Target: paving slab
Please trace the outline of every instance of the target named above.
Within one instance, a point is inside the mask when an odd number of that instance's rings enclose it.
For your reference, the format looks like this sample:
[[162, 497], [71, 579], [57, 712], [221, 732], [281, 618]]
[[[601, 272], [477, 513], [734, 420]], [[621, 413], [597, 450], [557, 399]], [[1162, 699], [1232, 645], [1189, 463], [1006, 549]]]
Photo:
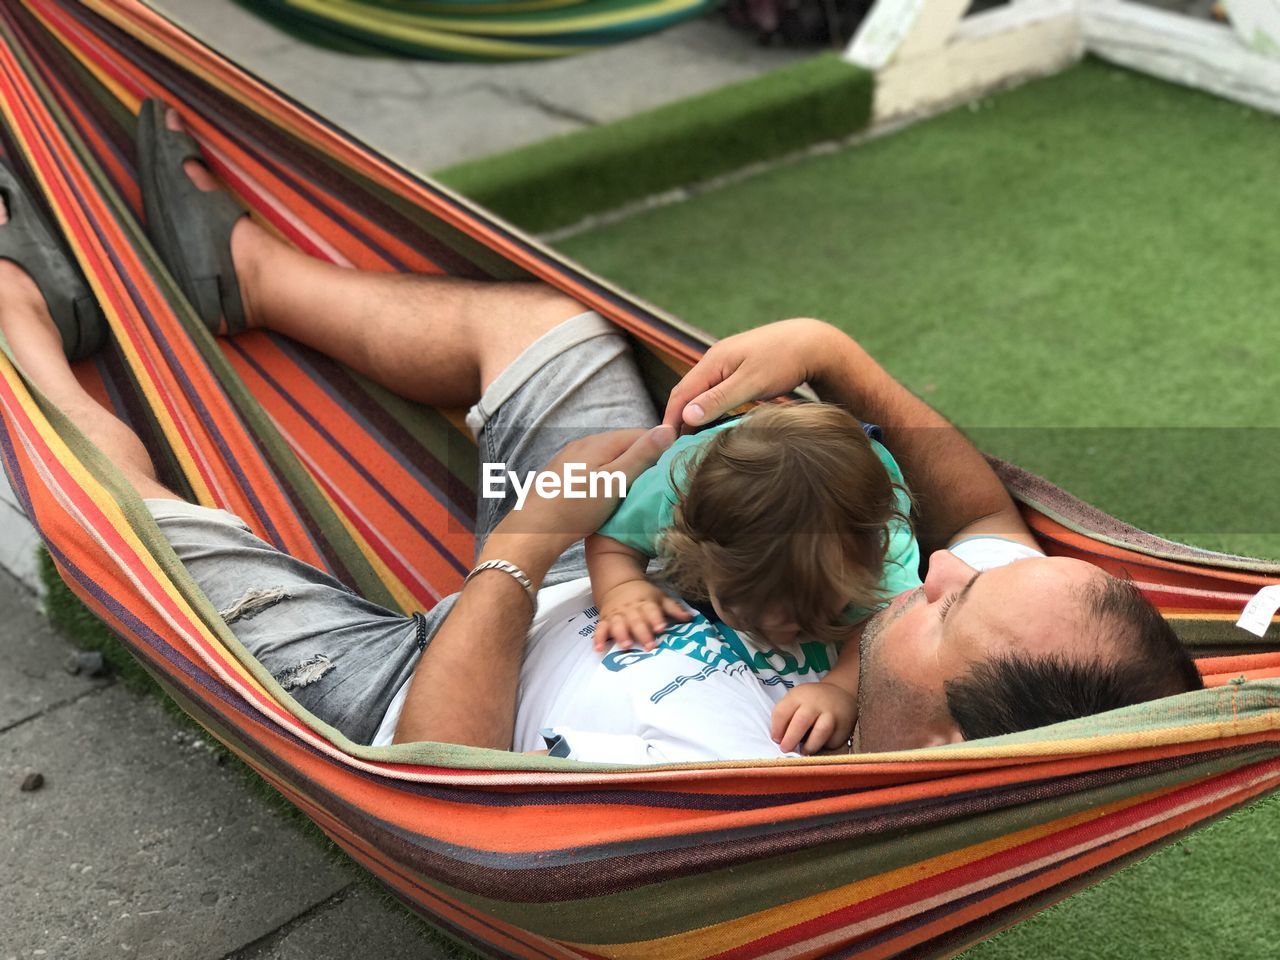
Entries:
[[475, 64], [431, 64], [403, 58], [350, 55], [304, 44], [227, 0], [160, 0], [155, 4], [183, 26], [254, 73], [418, 173], [438, 169], [478, 156], [504, 151], [581, 127], [582, 123], [550, 112], [490, 85], [494, 67]]
[[692, 20], [651, 36], [575, 57], [545, 61], [487, 64], [451, 63], [346, 54], [305, 44], [227, 0], [153, 0], [156, 6], [219, 51], [419, 173], [429, 172], [492, 153], [502, 152], [585, 126], [614, 120], [755, 76], [813, 53], [759, 45], [751, 34], [730, 28], [719, 15]]
[[73, 649], [51, 626], [40, 611], [35, 596], [0, 572], [0, 731], [4, 731], [34, 718], [61, 704], [67, 703], [109, 682], [106, 678], [90, 678], [83, 675], [71, 675], [64, 667]]
[[236, 954], [232, 960], [320, 960], [324, 958], [378, 958], [382, 960], [443, 960], [468, 955], [450, 941], [435, 942], [424, 934], [422, 926], [402, 907], [394, 903], [388, 903], [366, 884], [356, 884], [337, 896], [330, 902], [296, 921], [266, 940]]
[[491, 83], [515, 97], [542, 104], [545, 108], [592, 123], [608, 123], [672, 102], [743, 81], [814, 55], [812, 50], [780, 47], [762, 47], [716, 18], [701, 18], [678, 26], [668, 31], [587, 56], [547, 62], [504, 65], [492, 71]]
[[[450, 110], [432, 112], [429, 105], [414, 108], [417, 115], [411, 120], [398, 111], [382, 109], [384, 102], [330, 102], [324, 114], [350, 132], [411, 170], [422, 172], [445, 167], [469, 157], [501, 152], [552, 136], [583, 128], [583, 124], [568, 117], [551, 115], [532, 102], [518, 102], [500, 90], [481, 87], [460, 91], [450, 96]], [[483, 122], [483, 117], [501, 117], [501, 123]]]
[[7, 474], [4, 470], [0, 470], [0, 502], [11, 506], [17, 509], [21, 509], [17, 497], [17, 496], [10, 483]]
[[[232, 56], [242, 65], [264, 76], [301, 99], [320, 103], [349, 94], [371, 98], [383, 92], [392, 96], [414, 94], [419, 104], [428, 99], [441, 99], [458, 90], [474, 86], [490, 77], [496, 65], [460, 63], [445, 64], [406, 58], [353, 55], [302, 43], [277, 32], [281, 42], [260, 52], [247, 51], [243, 58]], [[222, 38], [235, 39], [225, 22], [215, 18], [203, 26], [196, 34], [223, 51]], [[163, 4], [189, 6], [199, 0], [163, 0]], [[201, 10], [218, 7], [227, 0], [216, 0]], [[447, 104], [436, 104], [438, 109], [448, 109]]]
[[[0, 500], [0, 570], [6, 571], [20, 582], [26, 590], [36, 592], [40, 591], [37, 557], [41, 541], [18, 505]], [[1, 472], [0, 481], [5, 482], [5, 491], [11, 493]]]
[[[161, 960], [213, 960], [264, 936], [352, 883], [351, 866], [333, 859], [247, 791], [240, 773], [216, 763], [216, 754], [201, 737], [175, 727], [158, 702], [113, 685], [0, 734], [0, 871], [5, 887], [0, 956], [98, 959], [123, 956]], [[46, 784], [34, 793], [19, 792], [18, 785], [31, 770], [43, 774]]]
[[197, 36], [218, 38], [217, 49], [234, 60], [269, 60], [276, 51], [290, 47], [301, 45], [297, 39], [230, 0], [154, 0], [151, 5]]

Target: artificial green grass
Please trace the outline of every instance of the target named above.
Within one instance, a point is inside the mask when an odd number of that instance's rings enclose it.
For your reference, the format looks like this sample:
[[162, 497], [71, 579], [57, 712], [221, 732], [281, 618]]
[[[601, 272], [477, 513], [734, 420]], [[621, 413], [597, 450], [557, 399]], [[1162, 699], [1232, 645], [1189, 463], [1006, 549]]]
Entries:
[[1280, 797], [1273, 796], [1191, 835], [1156, 854], [964, 953], [967, 960], [1143, 960], [1181, 960], [1192, 957], [1255, 960], [1275, 958], [1277, 933], [1280, 928], [1280, 901], [1274, 896], [1279, 872], [1270, 853], [1280, 844]]
[[[1274, 188], [1280, 120], [1233, 104], [1088, 61], [1078, 68], [837, 154], [814, 158], [564, 241], [560, 248], [599, 273], [719, 336], [785, 316], [822, 316], [857, 337], [903, 381], [975, 435], [983, 447], [1042, 473], [1124, 519], [1210, 547], [1280, 558], [1274, 475], [1280, 427], [1280, 328], [1275, 315], [1280, 239], [1280, 192]], [[970, 960], [1223, 957], [1271, 959], [1280, 925], [1280, 804], [1272, 799], [1194, 835], [968, 952]]]
[[1094, 503], [1145, 528], [1211, 546], [1280, 558], [1280, 500], [1274, 496], [1275, 446], [1280, 437], [1280, 325], [1276, 321], [1276, 263], [1280, 261], [1280, 191], [1275, 190], [1280, 121], [1237, 105], [1090, 62], [1070, 71], [839, 153], [814, 158], [563, 241], [560, 249], [611, 280], [719, 336], [786, 316], [821, 316], [855, 335], [905, 383], [974, 434], [984, 448], [1052, 478]]
[[546, 231], [640, 198], [711, 177], [862, 129], [869, 120], [872, 85], [870, 74], [827, 53], [749, 80], [609, 124], [570, 133], [514, 151], [445, 169], [434, 177], [526, 230]]

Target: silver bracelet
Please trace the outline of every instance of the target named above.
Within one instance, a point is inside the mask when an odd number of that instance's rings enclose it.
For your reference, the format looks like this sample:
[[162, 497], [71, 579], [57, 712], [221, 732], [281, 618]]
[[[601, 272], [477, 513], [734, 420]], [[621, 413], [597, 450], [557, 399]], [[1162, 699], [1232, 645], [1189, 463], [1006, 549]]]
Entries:
[[463, 587], [478, 574], [486, 570], [498, 570], [509, 575], [517, 581], [527, 594], [536, 609], [537, 603], [537, 592], [528, 576], [516, 565], [508, 561], [500, 559], [494, 559], [478, 564], [464, 578]]

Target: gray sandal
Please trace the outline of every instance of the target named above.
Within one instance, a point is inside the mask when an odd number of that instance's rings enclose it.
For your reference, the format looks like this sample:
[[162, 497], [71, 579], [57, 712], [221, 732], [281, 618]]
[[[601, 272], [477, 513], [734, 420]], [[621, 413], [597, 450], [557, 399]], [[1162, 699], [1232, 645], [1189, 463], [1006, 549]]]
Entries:
[[202, 191], [193, 184], [182, 167], [186, 159], [204, 160], [198, 145], [187, 132], [171, 130], [165, 124], [166, 104], [155, 98], [143, 102], [138, 122], [138, 152], [141, 187], [149, 237], [185, 295], [211, 332], [217, 333], [224, 319], [228, 335], [245, 329], [246, 319], [230, 246], [232, 228], [249, 210], [224, 191]]
[[40, 209], [12, 169], [0, 160], [0, 188], [8, 213], [8, 222], [0, 227], [0, 259], [12, 260], [30, 275], [44, 297], [50, 314], [60, 332], [67, 357], [73, 361], [92, 355], [100, 348], [105, 338], [107, 322], [87, 282], [62, 244], [58, 241]]

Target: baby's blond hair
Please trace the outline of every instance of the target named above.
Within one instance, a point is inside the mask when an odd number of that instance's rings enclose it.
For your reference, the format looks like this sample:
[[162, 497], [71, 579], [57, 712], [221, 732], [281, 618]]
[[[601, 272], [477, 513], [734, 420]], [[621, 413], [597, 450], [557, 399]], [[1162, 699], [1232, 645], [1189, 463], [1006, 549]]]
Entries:
[[674, 514], [674, 523], [662, 538], [663, 577], [684, 595], [707, 600], [710, 583], [723, 610], [732, 608], [742, 627], [758, 631], [765, 616], [782, 614], [815, 639], [839, 643], [850, 631], [838, 616], [846, 603], [873, 610], [885, 600], [880, 587], [891, 519], [902, 516], [895, 498], [896, 487], [858, 421], [841, 407], [823, 403], [790, 403], [759, 406], [734, 426], [717, 434], [673, 471], [688, 471]]

